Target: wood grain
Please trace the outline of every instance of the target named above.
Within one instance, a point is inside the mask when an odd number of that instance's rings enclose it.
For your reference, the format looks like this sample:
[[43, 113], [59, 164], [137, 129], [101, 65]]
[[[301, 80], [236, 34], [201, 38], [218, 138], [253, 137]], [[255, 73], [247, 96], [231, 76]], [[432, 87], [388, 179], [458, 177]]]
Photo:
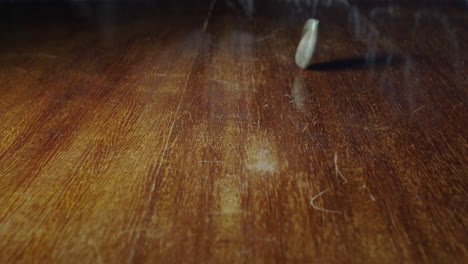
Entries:
[[[209, 1], [192, 4], [185, 2], [165, 4], [52, 5], [35, 14], [31, 5], [4, 4], [0, 36], [0, 258], [2, 263], [467, 263], [466, 152], [466, 111], [468, 18], [465, 9], [456, 4], [417, 6], [397, 2], [370, 7], [368, 3], [297, 8], [282, 2], [275, 5], [258, 4], [255, 13], [245, 15], [241, 5], [227, 6], [220, 0], [209, 15]], [[308, 71], [294, 65], [294, 53], [305, 19], [312, 16], [321, 20], [316, 62]]]

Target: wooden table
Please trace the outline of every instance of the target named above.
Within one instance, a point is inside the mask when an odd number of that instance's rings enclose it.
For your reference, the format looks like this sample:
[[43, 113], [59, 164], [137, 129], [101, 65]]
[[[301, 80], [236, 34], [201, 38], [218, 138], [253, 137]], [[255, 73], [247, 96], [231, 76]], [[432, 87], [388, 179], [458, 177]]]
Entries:
[[[466, 111], [468, 20], [466, 5], [433, 1], [417, 4], [404, 1], [370, 3], [338, 1], [316, 5], [255, 2], [255, 6], [215, 2], [210, 13], [210, 2], [177, 2], [158, 4], [0, 4], [0, 263], [467, 263]], [[315, 64], [308, 71], [297, 68], [293, 58], [304, 21], [311, 16], [321, 20]]]

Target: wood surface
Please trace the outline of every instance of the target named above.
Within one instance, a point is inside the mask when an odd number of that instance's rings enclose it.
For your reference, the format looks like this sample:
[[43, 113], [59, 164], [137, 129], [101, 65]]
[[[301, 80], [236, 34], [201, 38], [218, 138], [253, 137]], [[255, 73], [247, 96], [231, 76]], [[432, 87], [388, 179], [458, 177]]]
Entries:
[[[459, 4], [407, 4], [400, 2], [321, 4], [258, 3], [252, 12], [240, 4], [230, 6], [219, 0], [211, 11], [209, 1], [156, 4], [49, 5], [3, 4], [0, 32], [0, 263], [467, 263], [466, 109], [468, 21], [467, 8]], [[303, 71], [294, 64], [294, 55], [304, 21], [311, 15], [321, 20], [315, 66]]]

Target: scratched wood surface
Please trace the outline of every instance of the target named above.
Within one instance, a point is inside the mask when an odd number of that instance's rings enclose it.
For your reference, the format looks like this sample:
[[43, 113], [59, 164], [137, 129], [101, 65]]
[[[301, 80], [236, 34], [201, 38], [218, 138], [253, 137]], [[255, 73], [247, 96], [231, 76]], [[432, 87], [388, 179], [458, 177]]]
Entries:
[[[375, 7], [368, 4], [321, 6], [297, 10], [289, 5], [259, 5], [253, 14], [241, 6], [226, 6], [220, 0], [209, 13], [209, 3], [154, 6], [141, 5], [125, 6], [51, 5], [37, 13], [34, 5], [3, 5], [0, 35], [0, 257], [2, 263], [415, 263], [467, 263], [466, 157], [467, 20], [466, 9], [457, 5], [384, 5]], [[304, 19], [313, 15], [321, 20], [316, 63], [309, 71], [296, 68], [293, 59]]]

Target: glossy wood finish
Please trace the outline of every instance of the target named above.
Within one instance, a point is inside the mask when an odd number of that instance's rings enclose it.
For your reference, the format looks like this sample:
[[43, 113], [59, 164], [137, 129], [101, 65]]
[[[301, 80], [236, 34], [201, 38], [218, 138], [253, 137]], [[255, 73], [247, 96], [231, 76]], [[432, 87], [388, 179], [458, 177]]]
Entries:
[[[244, 15], [240, 6], [232, 9], [217, 2], [204, 31], [209, 4], [204, 2], [195, 8], [182, 5], [175, 9], [168, 6], [92, 7], [89, 20], [66, 15], [17, 19], [25, 6], [9, 6], [10, 17], [4, 18], [0, 35], [0, 262], [95, 263], [467, 263], [466, 154], [467, 20], [466, 9], [457, 5], [426, 5], [384, 4], [377, 8], [362, 4], [297, 8], [281, 4], [260, 6], [251, 17]], [[313, 15], [321, 19], [317, 63], [308, 71], [294, 66], [294, 53], [304, 20]]]

